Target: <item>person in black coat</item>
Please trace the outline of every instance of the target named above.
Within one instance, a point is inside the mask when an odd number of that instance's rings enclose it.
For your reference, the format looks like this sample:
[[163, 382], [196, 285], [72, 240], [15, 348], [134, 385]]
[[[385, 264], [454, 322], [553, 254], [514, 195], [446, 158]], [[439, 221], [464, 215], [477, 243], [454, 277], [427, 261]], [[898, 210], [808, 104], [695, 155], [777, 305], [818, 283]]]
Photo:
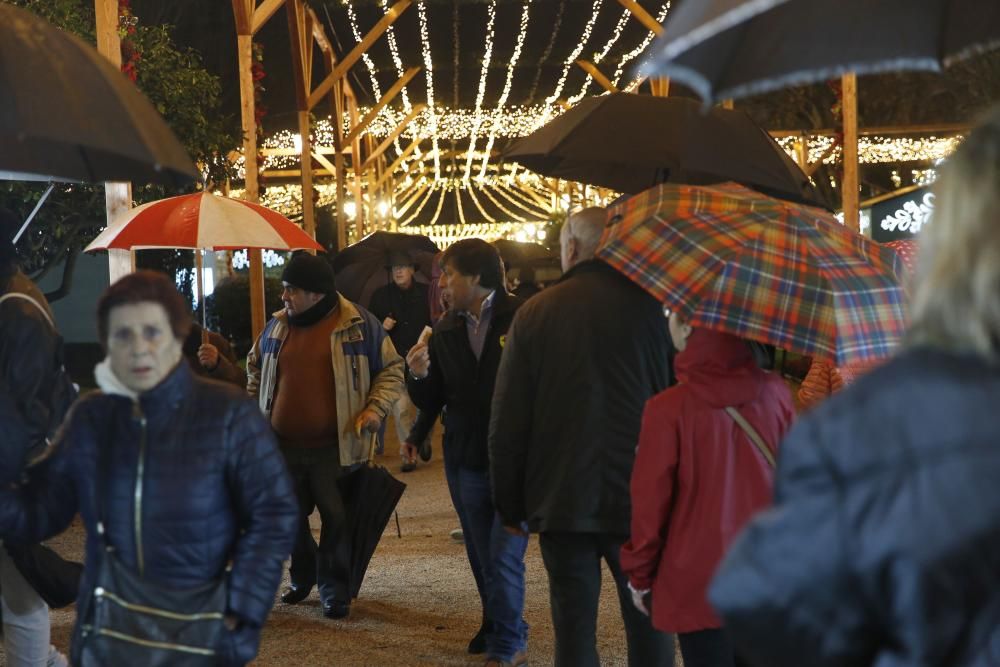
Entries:
[[938, 667], [986, 666], [1000, 663], [1000, 477], [1000, 242], [1000, 113], [997, 109], [949, 158], [935, 187], [934, 221], [921, 231], [920, 259], [913, 287], [910, 337], [900, 354], [808, 413], [784, 441], [778, 463], [774, 507], [755, 518], [730, 550], [709, 593], [743, 659], [759, 667], [868, 665]]
[[[98, 333], [108, 355], [94, 373], [103, 391], [87, 395], [71, 410], [49, 457], [28, 471], [25, 485], [0, 490], [0, 539], [11, 543], [39, 541], [62, 532], [79, 512], [86, 530], [85, 564], [71, 649], [74, 665], [98, 636], [82, 627], [92, 606], [102, 601], [96, 588], [107, 542], [125, 569], [162, 590], [179, 591], [226, 581], [225, 620], [226, 634], [214, 648], [216, 665], [244, 665], [256, 656], [260, 632], [271, 607], [297, 528], [298, 511], [291, 482], [271, 431], [253, 400], [235, 386], [196, 377], [182, 357], [182, 345], [190, 326], [190, 312], [172, 282], [160, 273], [141, 271], [122, 278], [107, 289], [98, 304]], [[185, 664], [187, 654], [180, 652], [173, 664]], [[0, 467], [14, 467], [18, 462], [5, 460]], [[181, 641], [171, 636], [156, 641]]]
[[671, 346], [661, 304], [614, 269], [593, 257], [605, 223], [605, 209], [589, 208], [568, 218], [561, 237], [564, 277], [527, 302], [512, 323], [497, 381], [490, 426], [489, 451], [495, 505], [506, 526], [517, 526], [525, 521], [531, 531], [540, 533], [539, 542], [549, 579], [556, 641], [556, 666], [599, 666], [595, 633], [600, 589], [600, 559], [605, 559], [616, 581], [628, 640], [630, 666], [672, 665], [673, 651], [671, 636], [657, 632], [633, 606], [618, 554], [630, 531], [630, 479], [645, 401], [669, 386]]
[[[416, 267], [409, 253], [398, 251], [390, 254], [389, 261], [392, 281], [373, 292], [369, 309], [382, 323], [398, 353], [404, 357], [417, 341], [423, 329], [431, 324], [427, 285], [413, 280]], [[396, 426], [402, 461], [401, 472], [409, 472], [415, 469], [418, 443], [409, 439], [418, 413], [405, 390], [394, 404], [392, 412]], [[428, 454], [423, 460], [429, 460], [429, 452], [423, 452]]]
[[444, 460], [448, 487], [463, 530], [467, 554], [483, 605], [484, 615], [482, 626], [469, 645], [469, 653], [487, 652], [490, 658], [503, 664], [521, 664], [526, 660], [527, 624], [523, 621], [524, 587], [524, 555], [527, 544], [526, 534], [504, 531], [491, 500], [487, 441], [494, 384], [510, 324], [522, 302], [505, 291], [503, 266], [497, 249], [480, 239], [466, 239], [449, 246], [442, 255], [442, 286], [451, 308], [435, 326], [429, 341], [412, 347], [407, 357], [409, 369], [407, 384], [412, 399], [421, 410], [433, 415], [446, 408], [444, 420]]

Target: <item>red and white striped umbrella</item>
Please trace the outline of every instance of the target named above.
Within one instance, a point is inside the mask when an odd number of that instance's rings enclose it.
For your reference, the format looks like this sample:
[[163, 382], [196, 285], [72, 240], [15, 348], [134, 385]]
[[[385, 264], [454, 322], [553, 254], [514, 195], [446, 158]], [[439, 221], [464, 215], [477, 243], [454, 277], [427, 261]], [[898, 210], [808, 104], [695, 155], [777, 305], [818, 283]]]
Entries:
[[261, 205], [203, 192], [158, 200], [135, 208], [118, 217], [88, 245], [85, 251], [108, 249], [179, 248], [214, 250], [230, 250], [247, 248], [280, 250], [285, 251], [303, 249], [323, 250], [322, 246], [295, 224], [282, 215]]

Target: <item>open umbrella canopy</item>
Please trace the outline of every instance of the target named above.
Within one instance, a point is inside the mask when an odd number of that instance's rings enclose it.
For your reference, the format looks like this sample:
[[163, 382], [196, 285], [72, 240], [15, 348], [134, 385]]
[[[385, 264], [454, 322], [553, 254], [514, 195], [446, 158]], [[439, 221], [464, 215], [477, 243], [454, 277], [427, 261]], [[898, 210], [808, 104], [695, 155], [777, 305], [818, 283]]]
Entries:
[[214, 250], [253, 249], [268, 249], [285, 251], [302, 249], [323, 250], [322, 246], [295, 224], [280, 214], [263, 206], [245, 201], [219, 196], [206, 192], [157, 200], [132, 209], [117, 218], [86, 247], [87, 252], [104, 249], [181, 248]]
[[25, 10], [0, 2], [0, 177], [11, 180], [108, 181], [155, 182], [178, 188], [200, 178], [188, 154], [154, 107], [122, 73], [109, 63], [90, 45]]
[[702, 187], [669, 185], [657, 186], [609, 210], [610, 221], [596, 254], [696, 326], [719, 330], [838, 363], [874, 361], [889, 355], [900, 341], [905, 330], [904, 294], [899, 284], [904, 269], [896, 253], [844, 227], [835, 218], [820, 210], [769, 198], [736, 184]]
[[433, 263], [439, 249], [428, 236], [379, 231], [367, 236], [338, 253], [333, 261], [333, 268], [336, 274], [337, 288], [346, 298], [367, 307], [375, 290], [389, 283], [392, 256], [401, 253], [409, 256], [417, 268], [415, 279], [421, 282], [430, 283]]
[[718, 108], [706, 110], [694, 100], [620, 93], [586, 99], [529, 135], [513, 143], [503, 156], [543, 175], [576, 181], [633, 194], [664, 182], [700, 185], [734, 181], [784, 199], [820, 206], [827, 206], [807, 177], [777, 143], [744, 112]]
[[537, 261], [545, 261], [553, 258], [557, 255], [538, 243], [520, 242], [503, 239], [497, 239], [491, 243], [498, 250], [505, 265], [513, 268]]
[[824, 81], [851, 71], [861, 74], [906, 70], [940, 71], [955, 61], [1000, 45], [1000, 3], [995, 0], [822, 0], [688, 0], [669, 12], [661, 37], [654, 43], [645, 72], [665, 75], [694, 89], [706, 102], [742, 97], [786, 87]]

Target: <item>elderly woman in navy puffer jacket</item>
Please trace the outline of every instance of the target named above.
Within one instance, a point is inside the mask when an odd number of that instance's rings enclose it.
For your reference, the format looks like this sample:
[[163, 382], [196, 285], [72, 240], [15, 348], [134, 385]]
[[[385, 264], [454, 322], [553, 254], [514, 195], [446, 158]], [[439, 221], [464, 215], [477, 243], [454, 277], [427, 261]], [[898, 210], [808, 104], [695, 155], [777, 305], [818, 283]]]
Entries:
[[[271, 608], [283, 564], [294, 540], [298, 511], [290, 480], [269, 428], [253, 400], [234, 387], [195, 377], [181, 357], [181, 347], [191, 323], [187, 308], [171, 282], [159, 273], [139, 272], [119, 280], [106, 291], [98, 306], [99, 332], [109, 356], [96, 370], [103, 391], [80, 400], [71, 412], [49, 459], [29, 472], [28, 481], [16, 489], [0, 491], [0, 537], [5, 540], [35, 542], [62, 532], [79, 511], [87, 529], [86, 560], [80, 591], [81, 604], [92, 596], [103, 540], [97, 529], [100, 514], [107, 540], [126, 569], [165, 589], [189, 589], [220, 579], [229, 565], [225, 615], [228, 634], [217, 648], [216, 664], [241, 665], [255, 658], [260, 630]], [[80, 619], [72, 644], [74, 662], [79, 662]]]

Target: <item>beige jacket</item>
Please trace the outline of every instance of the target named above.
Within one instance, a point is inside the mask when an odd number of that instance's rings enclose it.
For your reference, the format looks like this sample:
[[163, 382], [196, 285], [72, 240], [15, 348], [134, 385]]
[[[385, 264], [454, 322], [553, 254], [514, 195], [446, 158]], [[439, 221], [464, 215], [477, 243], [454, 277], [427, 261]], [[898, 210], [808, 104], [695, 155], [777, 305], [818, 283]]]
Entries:
[[[373, 434], [356, 435], [354, 428], [356, 418], [365, 408], [370, 408], [384, 420], [404, 388], [404, 361], [398, 354], [381, 324], [372, 314], [338, 294], [341, 319], [330, 339], [333, 369], [337, 384], [336, 398], [337, 418], [340, 430], [339, 446], [341, 466], [347, 466], [368, 461], [372, 447]], [[283, 309], [273, 315], [247, 356], [247, 391], [257, 398], [262, 412], [269, 417], [276, 383], [279, 350], [288, 333], [287, 315]]]

